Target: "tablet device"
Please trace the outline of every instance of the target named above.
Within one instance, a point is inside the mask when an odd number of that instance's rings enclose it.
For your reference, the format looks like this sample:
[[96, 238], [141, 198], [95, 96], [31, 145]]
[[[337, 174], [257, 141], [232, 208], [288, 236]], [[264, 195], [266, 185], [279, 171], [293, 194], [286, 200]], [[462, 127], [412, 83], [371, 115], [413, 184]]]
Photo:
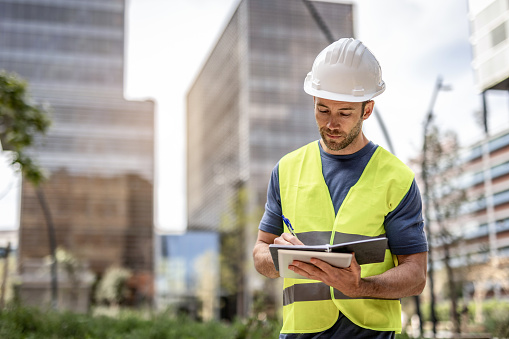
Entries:
[[281, 249], [278, 252], [279, 271], [280, 277], [302, 279], [308, 279], [288, 269], [293, 260], [298, 260], [303, 262], [310, 263], [310, 258], [315, 258], [320, 259], [336, 267], [349, 267], [352, 259], [352, 253], [321, 252], [313, 251], [285, 250]]

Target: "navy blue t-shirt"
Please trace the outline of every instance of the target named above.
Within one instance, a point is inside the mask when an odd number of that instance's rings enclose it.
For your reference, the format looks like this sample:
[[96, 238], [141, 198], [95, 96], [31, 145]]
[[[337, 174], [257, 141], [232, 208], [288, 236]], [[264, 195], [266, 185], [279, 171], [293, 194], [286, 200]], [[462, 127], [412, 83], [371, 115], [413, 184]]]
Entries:
[[[415, 180], [404, 198], [396, 208], [386, 216], [384, 223], [390, 251], [396, 255], [406, 255], [425, 252], [429, 249], [423, 227], [422, 210], [422, 204], [419, 190]], [[324, 151], [320, 144], [320, 152], [322, 163], [322, 170], [325, 181], [328, 187], [336, 214], [351, 187], [356, 184], [378, 146], [370, 141], [366, 146], [354, 154], [346, 155], [333, 155]], [[316, 338], [394, 338], [394, 332], [381, 332], [364, 329], [352, 323], [342, 313], [333, 327], [321, 333], [301, 334], [281, 334], [280, 338], [291, 339], [297, 338], [301, 339]], [[278, 235], [284, 232], [283, 222], [281, 217], [282, 213], [278, 172], [278, 165], [273, 169], [268, 188], [265, 211], [259, 226], [259, 230]]]

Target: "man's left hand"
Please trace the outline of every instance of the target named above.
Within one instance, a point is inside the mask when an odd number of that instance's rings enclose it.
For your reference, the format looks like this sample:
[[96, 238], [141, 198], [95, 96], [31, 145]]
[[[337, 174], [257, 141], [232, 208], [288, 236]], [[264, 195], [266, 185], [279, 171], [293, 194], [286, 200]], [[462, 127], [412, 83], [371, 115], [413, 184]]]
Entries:
[[361, 268], [353, 256], [350, 267], [346, 268], [338, 268], [318, 259], [311, 259], [311, 265], [300, 261], [293, 261], [289, 268], [295, 272], [307, 278], [321, 281], [348, 296], [354, 298], [365, 297], [383, 299], [398, 299], [420, 294], [424, 288], [426, 283], [427, 256], [427, 252], [405, 255], [397, 255], [398, 265], [378, 275], [361, 278]]
[[314, 258], [311, 259], [311, 264], [295, 260], [289, 265], [289, 269], [307, 278], [324, 282], [327, 285], [333, 287], [348, 296], [354, 298], [362, 296], [362, 289], [361, 268], [353, 254], [351, 264], [348, 268], [339, 268], [331, 265], [324, 261]]

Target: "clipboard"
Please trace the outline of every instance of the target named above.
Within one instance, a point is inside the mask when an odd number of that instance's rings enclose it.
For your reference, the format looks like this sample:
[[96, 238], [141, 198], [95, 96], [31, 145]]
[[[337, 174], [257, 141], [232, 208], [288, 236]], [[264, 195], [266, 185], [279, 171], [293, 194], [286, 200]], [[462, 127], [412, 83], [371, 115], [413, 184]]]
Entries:
[[293, 260], [298, 260], [303, 262], [310, 263], [310, 258], [315, 258], [320, 259], [336, 267], [349, 267], [352, 259], [352, 254], [348, 253], [323, 252], [291, 250], [282, 249], [278, 251], [279, 273], [280, 277], [300, 279], [306, 279], [305, 277], [294, 272], [288, 269]]
[[[354, 251], [356, 260], [359, 265], [384, 262], [385, 258], [386, 249], [388, 249], [388, 242], [386, 237], [378, 237], [331, 245], [327, 244], [321, 245], [281, 245], [273, 244], [269, 245], [269, 248], [276, 270], [279, 271], [281, 277], [281, 268], [287, 270], [288, 265], [282, 266], [279, 262], [279, 256], [278, 252], [281, 250], [288, 250], [304, 252], [307, 257], [311, 258], [313, 257], [318, 258], [318, 255], [322, 253], [335, 253], [350, 254]], [[298, 275], [301, 280], [305, 277]]]

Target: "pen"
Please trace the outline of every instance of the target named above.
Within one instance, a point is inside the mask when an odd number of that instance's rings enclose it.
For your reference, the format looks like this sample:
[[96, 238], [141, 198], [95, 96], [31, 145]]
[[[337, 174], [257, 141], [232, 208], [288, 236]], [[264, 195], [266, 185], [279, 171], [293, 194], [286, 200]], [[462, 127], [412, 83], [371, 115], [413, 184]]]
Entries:
[[291, 224], [289, 219], [287, 219], [283, 214], [282, 217], [284, 223], [285, 223], [290, 232], [294, 237], [298, 239], [298, 238]]

